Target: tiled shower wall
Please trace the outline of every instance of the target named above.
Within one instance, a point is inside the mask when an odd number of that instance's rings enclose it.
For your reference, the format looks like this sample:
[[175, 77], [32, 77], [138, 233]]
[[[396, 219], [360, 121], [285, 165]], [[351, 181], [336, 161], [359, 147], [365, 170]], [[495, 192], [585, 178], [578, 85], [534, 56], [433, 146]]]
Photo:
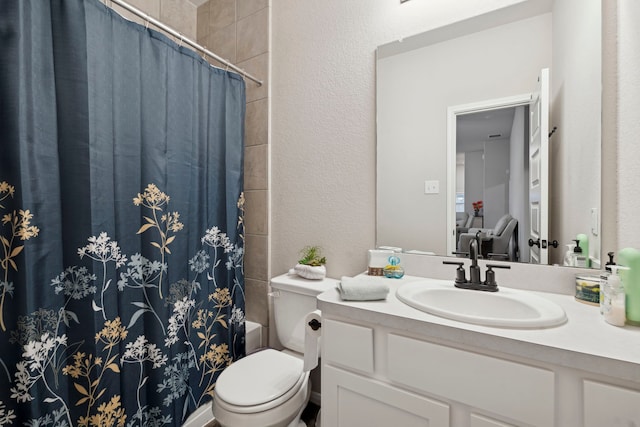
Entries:
[[[268, 308], [268, 206], [268, 130], [269, 104], [268, 100], [269, 44], [269, 0], [124, 0], [180, 32], [263, 81], [263, 85], [259, 86], [250, 80], [246, 80], [245, 161], [245, 209], [246, 243], [245, 250], [246, 317], [267, 327], [269, 323]], [[128, 19], [144, 24], [143, 20], [133, 15], [107, 0], [102, 0]], [[215, 66], [224, 66], [211, 60]]]

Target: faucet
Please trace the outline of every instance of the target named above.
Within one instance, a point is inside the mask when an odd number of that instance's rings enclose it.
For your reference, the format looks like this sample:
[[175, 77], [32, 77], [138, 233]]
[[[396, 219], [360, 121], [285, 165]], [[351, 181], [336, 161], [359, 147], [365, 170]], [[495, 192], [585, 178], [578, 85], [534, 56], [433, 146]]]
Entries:
[[466, 275], [463, 266], [464, 262], [443, 261], [443, 264], [459, 265], [456, 271], [456, 277], [454, 284], [457, 288], [495, 292], [499, 290], [495, 279], [495, 273], [492, 268], [499, 268], [510, 269], [509, 265], [486, 264], [487, 270], [485, 274], [485, 282], [481, 281], [481, 273], [478, 264], [478, 260], [479, 244], [480, 240], [479, 235], [479, 231], [469, 245], [469, 256], [471, 263], [469, 267], [470, 279], [466, 280]]
[[481, 285], [480, 276], [480, 269], [477, 262], [478, 258], [479, 244], [479, 238], [478, 236], [480, 232], [477, 232], [475, 238], [471, 240], [469, 247], [469, 257], [471, 260], [471, 264], [469, 268], [470, 274], [470, 279], [468, 283], [474, 286]]

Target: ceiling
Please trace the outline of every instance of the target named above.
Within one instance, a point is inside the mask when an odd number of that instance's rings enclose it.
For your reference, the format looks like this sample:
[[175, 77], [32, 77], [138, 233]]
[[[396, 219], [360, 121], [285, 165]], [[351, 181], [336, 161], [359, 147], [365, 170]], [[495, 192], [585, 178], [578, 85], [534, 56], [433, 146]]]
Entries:
[[[457, 152], [477, 151], [483, 149], [483, 145], [485, 141], [510, 138], [515, 112], [515, 107], [480, 112], [457, 116], [456, 130]], [[489, 135], [501, 135], [494, 138], [489, 138]]]

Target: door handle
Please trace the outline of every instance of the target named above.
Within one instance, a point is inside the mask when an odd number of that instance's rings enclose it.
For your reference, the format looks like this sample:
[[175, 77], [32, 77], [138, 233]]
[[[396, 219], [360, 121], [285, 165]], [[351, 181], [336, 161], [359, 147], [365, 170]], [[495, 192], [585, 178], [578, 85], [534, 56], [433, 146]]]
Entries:
[[[541, 242], [539, 238], [535, 241], [534, 240], [530, 238], [528, 241], [528, 246], [530, 247], [534, 246], [541, 247]], [[557, 240], [554, 240], [550, 242], [549, 241], [548, 245], [552, 247], [556, 248], [560, 245], [559, 244]], [[547, 248], [547, 241], [546, 240], [542, 240], [542, 248], [545, 249]]]

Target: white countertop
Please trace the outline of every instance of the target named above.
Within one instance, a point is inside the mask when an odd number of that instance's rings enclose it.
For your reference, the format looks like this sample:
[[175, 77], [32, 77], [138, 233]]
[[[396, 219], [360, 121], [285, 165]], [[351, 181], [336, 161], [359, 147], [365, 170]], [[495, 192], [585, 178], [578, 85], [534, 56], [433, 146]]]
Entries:
[[614, 377], [640, 383], [640, 327], [616, 327], [605, 322], [597, 307], [577, 302], [573, 296], [531, 291], [558, 304], [565, 310], [568, 321], [560, 326], [544, 329], [513, 329], [475, 325], [448, 319], [426, 313], [408, 306], [397, 299], [395, 292], [400, 285], [417, 280], [422, 277], [406, 276], [401, 279], [372, 278], [372, 280], [385, 280], [391, 288], [386, 301], [342, 301], [336, 289], [329, 289], [318, 297], [318, 308], [327, 316], [335, 316], [416, 334], [430, 338], [497, 352]]

